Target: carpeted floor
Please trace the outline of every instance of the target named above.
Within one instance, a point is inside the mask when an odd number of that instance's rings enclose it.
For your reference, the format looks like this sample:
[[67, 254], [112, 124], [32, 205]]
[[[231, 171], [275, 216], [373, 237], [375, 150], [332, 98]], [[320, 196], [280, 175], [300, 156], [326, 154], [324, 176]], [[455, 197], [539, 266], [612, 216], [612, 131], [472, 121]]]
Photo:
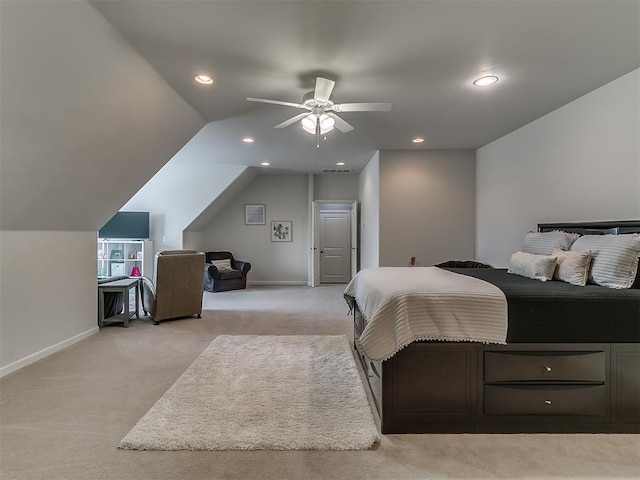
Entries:
[[104, 327], [99, 334], [0, 380], [0, 479], [92, 480], [299, 479], [426, 479], [571, 480], [640, 479], [640, 435], [385, 435], [372, 451], [129, 451], [116, 449], [121, 439], [218, 335], [351, 335], [352, 327], [341, 293], [344, 286], [324, 286], [314, 289], [303, 287], [254, 287], [244, 291], [205, 293], [205, 311], [202, 319], [185, 319], [154, 326], [150, 320], [133, 320], [127, 330], [117, 326]]
[[123, 439], [119, 448], [137, 450], [369, 450], [379, 439], [377, 428], [346, 336], [292, 335], [280, 336], [258, 335], [222, 335], [217, 337]]

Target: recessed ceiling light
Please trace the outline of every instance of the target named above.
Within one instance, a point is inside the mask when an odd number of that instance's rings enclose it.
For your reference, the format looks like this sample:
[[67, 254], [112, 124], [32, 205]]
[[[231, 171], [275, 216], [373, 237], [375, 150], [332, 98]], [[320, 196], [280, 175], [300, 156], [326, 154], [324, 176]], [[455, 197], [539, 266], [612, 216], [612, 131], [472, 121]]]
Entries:
[[206, 85], [212, 85], [214, 82], [213, 78], [207, 75], [201, 74], [194, 77], [195, 81], [201, 84]]
[[495, 83], [499, 80], [497, 76], [483, 76], [473, 81], [473, 84], [477, 86], [486, 86], [491, 85]]
[[336, 165], [339, 166], [344, 166], [345, 164], [345, 162], [337, 162]]
[[421, 137], [417, 137], [413, 139], [412, 138], [412, 142], [417, 144], [422, 143], [426, 140], [425, 139]]
[[254, 139], [250, 137], [245, 137], [241, 140], [245, 143], [253, 143], [254, 141]]
[[271, 164], [268, 162], [262, 162], [261, 165], [264, 166], [268, 166]]

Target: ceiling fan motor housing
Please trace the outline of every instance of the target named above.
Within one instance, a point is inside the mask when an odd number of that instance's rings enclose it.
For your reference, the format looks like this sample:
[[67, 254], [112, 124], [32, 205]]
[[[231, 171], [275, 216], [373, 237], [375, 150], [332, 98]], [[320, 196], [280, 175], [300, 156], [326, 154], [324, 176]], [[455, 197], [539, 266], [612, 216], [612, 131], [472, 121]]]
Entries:
[[333, 106], [334, 102], [330, 99], [325, 102], [318, 100], [314, 97], [315, 93], [313, 90], [304, 94], [302, 103], [307, 107], [312, 109], [316, 107], [322, 107], [327, 108]]

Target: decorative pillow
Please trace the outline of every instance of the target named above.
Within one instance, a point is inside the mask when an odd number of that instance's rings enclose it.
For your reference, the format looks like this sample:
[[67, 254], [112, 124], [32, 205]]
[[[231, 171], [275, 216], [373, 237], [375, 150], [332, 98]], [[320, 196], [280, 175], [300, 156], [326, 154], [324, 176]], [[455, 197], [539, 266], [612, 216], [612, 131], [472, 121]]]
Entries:
[[512, 255], [509, 263], [508, 272], [514, 274], [538, 280], [545, 281], [552, 279], [556, 266], [556, 256], [537, 255], [519, 251]]
[[229, 259], [224, 259], [222, 260], [215, 260], [211, 261], [212, 265], [216, 266], [219, 272], [228, 272], [233, 270], [231, 266], [231, 260]]
[[582, 251], [589, 250], [593, 252], [594, 256], [589, 275], [589, 282], [612, 288], [630, 288], [633, 284], [637, 273], [640, 254], [640, 234], [622, 234], [620, 235], [586, 235], [579, 238], [572, 246], [572, 251]]
[[555, 249], [567, 251], [571, 248], [572, 244], [579, 238], [579, 234], [560, 231], [555, 231], [547, 232], [528, 232], [525, 236], [522, 252], [541, 255], [551, 255]]
[[556, 261], [557, 265], [553, 277], [554, 279], [563, 281], [578, 286], [585, 286], [587, 282], [591, 263], [593, 256], [592, 251], [566, 251], [555, 249], [552, 255], [557, 257]]

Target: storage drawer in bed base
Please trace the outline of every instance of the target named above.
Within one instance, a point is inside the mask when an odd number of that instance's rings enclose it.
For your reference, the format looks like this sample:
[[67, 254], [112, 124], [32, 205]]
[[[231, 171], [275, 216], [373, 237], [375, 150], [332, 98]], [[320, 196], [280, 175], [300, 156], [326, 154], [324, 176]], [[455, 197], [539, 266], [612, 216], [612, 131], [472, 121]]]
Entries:
[[524, 415], [547, 416], [569, 415], [603, 417], [605, 413], [605, 385], [566, 385], [484, 385], [484, 415]]
[[[358, 348], [358, 353], [380, 417], [382, 433], [462, 433], [575, 432], [594, 433], [599, 432], [640, 433], [640, 344], [514, 344], [502, 346], [460, 342], [416, 342], [403, 349], [387, 361], [374, 363]], [[360, 332], [356, 327], [354, 333], [357, 345]]]

